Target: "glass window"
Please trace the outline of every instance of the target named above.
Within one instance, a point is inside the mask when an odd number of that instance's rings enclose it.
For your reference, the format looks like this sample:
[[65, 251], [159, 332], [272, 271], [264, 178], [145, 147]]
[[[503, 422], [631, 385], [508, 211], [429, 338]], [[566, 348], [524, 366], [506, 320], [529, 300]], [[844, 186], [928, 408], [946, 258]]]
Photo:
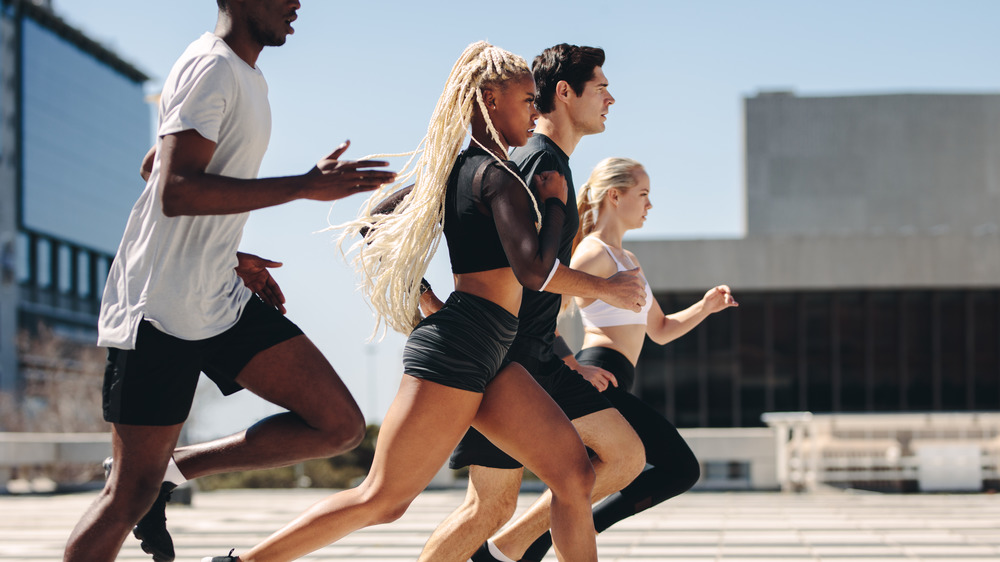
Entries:
[[866, 412], [869, 400], [867, 378], [865, 370], [865, 335], [867, 326], [863, 299], [860, 292], [845, 292], [837, 295], [837, 304], [836, 325], [839, 347], [836, 351], [835, 363], [838, 373], [840, 394], [839, 399], [840, 412]]
[[868, 337], [870, 355], [868, 359], [871, 370], [872, 406], [873, 411], [896, 411], [901, 409], [899, 388], [901, 383], [899, 364], [900, 335], [899, 294], [879, 291], [869, 294], [869, 308], [868, 313], [870, 320]]
[[903, 349], [901, 350], [903, 375], [901, 382], [902, 401], [901, 408], [905, 410], [931, 410], [933, 406], [932, 350], [933, 342], [931, 325], [932, 317], [932, 302], [931, 293], [926, 291], [909, 291], [902, 294], [902, 307]]
[[991, 410], [1000, 409], [1000, 297], [997, 291], [977, 291], [972, 293], [973, 361], [972, 369], [973, 373], [974, 401], [972, 408], [978, 410]]
[[832, 360], [832, 345], [831, 294], [823, 292], [806, 293], [803, 300], [805, 351], [805, 377], [807, 386], [806, 401], [806, 409], [815, 412], [829, 412], [833, 411], [831, 366]]
[[740, 402], [742, 418], [740, 426], [752, 427], [761, 425], [760, 415], [767, 410], [767, 377], [766, 321], [766, 300], [763, 294], [743, 294], [740, 298], [740, 307], [738, 317], [739, 326], [740, 390], [741, 398]]
[[773, 333], [773, 348], [774, 410], [779, 411], [795, 411], [800, 409], [799, 400], [798, 353], [800, 335], [797, 324], [798, 314], [797, 299], [793, 293], [773, 295], [771, 301], [771, 321]]

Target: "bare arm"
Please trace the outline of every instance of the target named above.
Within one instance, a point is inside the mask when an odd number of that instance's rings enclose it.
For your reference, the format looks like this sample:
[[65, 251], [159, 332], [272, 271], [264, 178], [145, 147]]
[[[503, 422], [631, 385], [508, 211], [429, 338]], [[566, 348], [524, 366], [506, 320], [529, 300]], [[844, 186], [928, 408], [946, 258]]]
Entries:
[[709, 290], [701, 300], [684, 310], [668, 315], [664, 315], [659, 305], [655, 301], [649, 312], [647, 319], [647, 335], [656, 343], [662, 345], [681, 337], [690, 331], [710, 315], [726, 308], [739, 306], [733, 298], [729, 287], [725, 285], [719, 285]]
[[235, 214], [277, 205], [300, 199], [330, 201], [375, 188], [394, 179], [394, 173], [359, 169], [388, 165], [380, 161], [343, 161], [337, 160], [350, 144], [346, 142], [304, 175], [261, 179], [240, 179], [211, 174], [205, 172], [217, 145], [191, 129], [178, 133], [164, 136], [161, 143], [160, 163], [163, 212], [168, 216]]
[[148, 181], [151, 174], [156, 152], [156, 146], [154, 144], [145, 155], [141, 163], [140, 170], [140, 175], [144, 181]]

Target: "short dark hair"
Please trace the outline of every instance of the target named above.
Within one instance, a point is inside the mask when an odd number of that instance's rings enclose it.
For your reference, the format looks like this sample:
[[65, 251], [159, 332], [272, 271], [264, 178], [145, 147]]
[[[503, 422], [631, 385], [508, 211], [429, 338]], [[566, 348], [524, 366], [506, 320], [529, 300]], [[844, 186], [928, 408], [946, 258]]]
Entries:
[[228, 0], [217, 0], [217, 4], [220, 11], [224, 11], [227, 9], [228, 5]]
[[605, 52], [600, 48], [572, 45], [564, 43], [546, 49], [533, 60], [532, 69], [537, 90], [536, 104], [540, 113], [545, 114], [554, 110], [555, 89], [558, 82], [565, 80], [577, 96], [582, 95], [585, 83], [593, 78], [595, 68], [604, 66]]

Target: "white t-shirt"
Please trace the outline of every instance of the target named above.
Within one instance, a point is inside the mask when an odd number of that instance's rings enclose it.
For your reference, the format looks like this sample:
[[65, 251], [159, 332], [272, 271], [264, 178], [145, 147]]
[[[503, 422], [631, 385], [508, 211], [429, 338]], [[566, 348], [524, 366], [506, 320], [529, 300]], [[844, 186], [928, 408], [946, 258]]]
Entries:
[[236, 255], [248, 213], [226, 215], [166, 217], [163, 213], [159, 184], [161, 143], [163, 136], [192, 129], [217, 145], [206, 172], [243, 179], [256, 178], [269, 141], [271, 121], [266, 82], [261, 72], [237, 56], [223, 40], [208, 32], [192, 43], [174, 65], [160, 95], [157, 154], [148, 183], [132, 210], [105, 287], [99, 319], [98, 345], [126, 349], [134, 348], [138, 325], [143, 318], [167, 334], [186, 340], [202, 340], [223, 332], [236, 324], [243, 307], [252, 294], [235, 273]]

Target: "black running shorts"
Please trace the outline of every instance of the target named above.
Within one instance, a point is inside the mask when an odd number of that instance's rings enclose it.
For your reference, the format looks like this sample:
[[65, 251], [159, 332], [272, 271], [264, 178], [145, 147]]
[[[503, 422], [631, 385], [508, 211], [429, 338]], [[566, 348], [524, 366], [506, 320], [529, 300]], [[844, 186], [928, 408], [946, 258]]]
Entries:
[[103, 387], [103, 408], [105, 421], [120, 424], [165, 426], [183, 423], [189, 414], [200, 372], [204, 372], [226, 396], [243, 388], [234, 380], [257, 353], [302, 334], [301, 330], [277, 310], [253, 296], [246, 304], [238, 321], [233, 327], [219, 335], [202, 340], [184, 340], [164, 333], [145, 320], [140, 323], [135, 349], [128, 350], [109, 348]]
[[[544, 362], [532, 361], [524, 357], [517, 357], [517, 361], [522, 364], [571, 420], [613, 407], [606, 397], [577, 372], [569, 368], [560, 358], [552, 355], [550, 360]], [[470, 428], [452, 454], [449, 463], [452, 470], [472, 465], [508, 469], [521, 468], [522, 464], [502, 451], [474, 428]]]
[[517, 317], [492, 301], [467, 293], [453, 291], [443, 308], [421, 321], [408, 338], [403, 351], [403, 366], [405, 374], [454, 388], [482, 393], [487, 385], [506, 364], [505, 357], [517, 330]]

